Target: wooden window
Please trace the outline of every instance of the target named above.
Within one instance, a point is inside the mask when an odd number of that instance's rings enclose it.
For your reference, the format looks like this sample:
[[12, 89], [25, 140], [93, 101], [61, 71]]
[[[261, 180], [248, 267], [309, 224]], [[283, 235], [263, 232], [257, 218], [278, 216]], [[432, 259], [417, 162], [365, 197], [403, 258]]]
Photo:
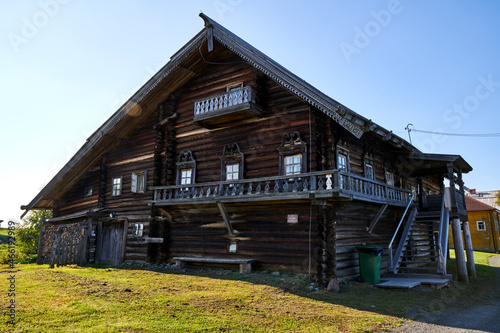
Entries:
[[145, 193], [146, 191], [147, 177], [147, 171], [143, 171], [143, 172], [132, 173], [131, 184], [131, 192], [136, 193]]
[[348, 167], [348, 158], [346, 154], [340, 153], [337, 156], [337, 168], [340, 172], [341, 171], [347, 172], [349, 168]]
[[180, 184], [183, 185], [192, 184], [192, 177], [193, 169], [189, 168], [190, 169], [181, 169], [181, 177]]
[[230, 164], [226, 165], [226, 180], [235, 180], [239, 179], [239, 164]]
[[302, 171], [302, 154], [297, 154], [295, 155], [285, 156], [285, 175], [291, 175], [300, 174]]
[[350, 172], [350, 168], [349, 151], [345, 142], [343, 141], [339, 141], [336, 145], [336, 163], [337, 161], [336, 167], [339, 171], [346, 172]]
[[385, 176], [386, 184], [390, 186], [394, 186], [395, 182], [394, 181], [394, 174], [391, 172], [387, 170], [385, 172]]
[[227, 248], [228, 252], [233, 253], [237, 253], [238, 249], [238, 243], [235, 241], [231, 241], [230, 243], [229, 241]]
[[221, 180], [224, 181], [243, 179], [244, 158], [244, 154], [240, 150], [238, 144], [235, 143], [224, 146], [222, 156], [220, 157], [221, 161]]
[[476, 221], [477, 226], [477, 230], [480, 231], [486, 231], [486, 225], [485, 221]]
[[132, 235], [135, 237], [142, 237], [143, 235], [144, 223], [134, 223], [133, 226], [133, 230]]
[[307, 154], [307, 144], [302, 140], [299, 132], [296, 131], [289, 134], [284, 134], [282, 138], [282, 143], [278, 149], [280, 158], [279, 163], [279, 175], [294, 175], [302, 173], [307, 172]]
[[177, 168], [177, 185], [182, 185], [193, 184], [195, 183], [196, 167], [196, 162], [191, 151], [183, 151], [180, 155], [177, 164], [176, 162]]
[[117, 196], [121, 195], [122, 189], [122, 177], [113, 177], [112, 180], [112, 196]]
[[365, 177], [369, 179], [374, 179], [374, 170], [373, 165], [369, 164], [366, 164], [365, 167]]
[[375, 180], [375, 166], [373, 155], [370, 153], [365, 153], [364, 160], [364, 177], [370, 179]]
[[90, 187], [86, 187], [84, 190], [84, 197], [87, 197], [92, 196], [93, 188], [92, 186], [88, 186]]

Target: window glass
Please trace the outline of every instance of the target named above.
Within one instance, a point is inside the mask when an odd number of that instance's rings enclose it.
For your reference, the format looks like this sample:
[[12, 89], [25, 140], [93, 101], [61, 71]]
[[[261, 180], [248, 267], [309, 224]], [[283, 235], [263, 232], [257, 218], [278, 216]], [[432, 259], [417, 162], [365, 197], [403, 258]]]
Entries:
[[121, 177], [115, 177], [117, 178], [112, 178], [112, 196], [117, 196], [121, 195], [122, 179]]
[[374, 179], [374, 177], [373, 166], [368, 164], [366, 165], [365, 166], [365, 177], [370, 179]]
[[192, 169], [182, 169], [181, 172], [181, 185], [191, 184], [192, 174]]
[[84, 195], [85, 197], [92, 196], [93, 188], [91, 187], [86, 187], [84, 190]]
[[476, 221], [477, 225], [477, 230], [480, 231], [486, 231], [486, 226], [485, 221]]
[[235, 180], [239, 179], [239, 164], [230, 164], [226, 165], [226, 180]]
[[386, 171], [385, 175], [386, 177], [386, 181], [387, 185], [394, 186], [394, 177], [392, 173], [393, 172]]
[[301, 173], [302, 155], [303, 154], [296, 154], [298, 155], [285, 156], [285, 175], [292, 175], [299, 174]]
[[338, 154], [338, 160], [337, 162], [339, 171], [348, 171], [347, 164], [347, 156], [344, 154]]
[[137, 176], [137, 192], [145, 192], [145, 174], [143, 173], [138, 173]]

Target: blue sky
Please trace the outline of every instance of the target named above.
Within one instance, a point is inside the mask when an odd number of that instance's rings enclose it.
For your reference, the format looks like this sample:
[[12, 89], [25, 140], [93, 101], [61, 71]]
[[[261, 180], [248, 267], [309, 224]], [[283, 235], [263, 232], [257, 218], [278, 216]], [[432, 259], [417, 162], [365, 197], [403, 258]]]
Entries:
[[[197, 16], [201, 11], [328, 95], [369, 119], [407, 139], [406, 125], [412, 123], [415, 130], [461, 134], [500, 133], [500, 23], [500, 1], [417, 1], [413, 0], [353, 1], [208, 0], [186, 1], [120, 1], [40, 0], [2, 2], [0, 14], [0, 171], [2, 187], [0, 194], [0, 219], [18, 219], [21, 213], [18, 206], [28, 203], [82, 145], [87, 137], [203, 27], [203, 20]], [[444, 136], [413, 131], [412, 143], [424, 152], [461, 154], [475, 169], [465, 177], [466, 186], [480, 190], [500, 190], [500, 179], [496, 174], [500, 158], [498, 152], [499, 138]]]

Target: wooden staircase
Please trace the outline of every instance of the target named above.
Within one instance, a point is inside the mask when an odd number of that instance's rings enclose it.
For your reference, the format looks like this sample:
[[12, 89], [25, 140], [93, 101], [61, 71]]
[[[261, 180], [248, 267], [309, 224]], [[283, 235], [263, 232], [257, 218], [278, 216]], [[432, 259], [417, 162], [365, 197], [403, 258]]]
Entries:
[[416, 273], [439, 274], [439, 253], [438, 246], [440, 223], [440, 218], [441, 212], [437, 211], [429, 212], [418, 212], [415, 217], [410, 226], [406, 237], [403, 241], [401, 255], [395, 260], [395, 269], [394, 273]]
[[[430, 199], [436, 202], [429, 202], [425, 210], [419, 211], [414, 207], [408, 215], [407, 221], [401, 236], [397, 249], [392, 254], [392, 240], [389, 249], [389, 274], [383, 275], [382, 280], [387, 281], [376, 286], [385, 287], [402, 287], [412, 287], [421, 283], [426, 283], [440, 285], [447, 284], [451, 279], [451, 275], [446, 275], [446, 260], [448, 240], [449, 216], [449, 211], [445, 204], [444, 196], [434, 196]], [[404, 215], [399, 225], [401, 225], [405, 217]], [[402, 280], [407, 280], [408, 284], [404, 284]], [[398, 232], [396, 230], [393, 241]]]

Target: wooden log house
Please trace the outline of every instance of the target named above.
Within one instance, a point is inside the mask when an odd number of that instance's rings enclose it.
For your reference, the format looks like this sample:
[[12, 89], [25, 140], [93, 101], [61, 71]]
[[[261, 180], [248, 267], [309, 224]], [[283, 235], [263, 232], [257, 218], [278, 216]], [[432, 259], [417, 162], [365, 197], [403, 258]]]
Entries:
[[[357, 244], [379, 245], [384, 248], [383, 270], [397, 271], [410, 265], [393, 256], [401, 243], [401, 254], [409, 246], [399, 222], [404, 224], [413, 209], [428, 210], [429, 202], [440, 204], [444, 191], [443, 181], [446, 176], [454, 184], [449, 217], [464, 218], [462, 173], [472, 171], [471, 167], [458, 155], [424, 154], [403, 139], [324, 94], [286, 69], [204, 14], [200, 14], [206, 26], [172, 57], [170, 61], [101, 126], [90, 137], [75, 155], [23, 210], [53, 209], [53, 218], [44, 222], [40, 238], [41, 249], [55, 241], [49, 239], [50, 230], [80, 223], [86, 244], [79, 247], [86, 262], [120, 263], [125, 260], [157, 262], [173, 262], [177, 257], [251, 260], [255, 269], [279, 269], [316, 274], [320, 283], [326, 284], [331, 278], [348, 278], [358, 275]], [[426, 248], [438, 248], [436, 231], [429, 230]], [[40, 264], [51, 260], [51, 246], [39, 260]], [[413, 244], [413, 253], [420, 246]]]

